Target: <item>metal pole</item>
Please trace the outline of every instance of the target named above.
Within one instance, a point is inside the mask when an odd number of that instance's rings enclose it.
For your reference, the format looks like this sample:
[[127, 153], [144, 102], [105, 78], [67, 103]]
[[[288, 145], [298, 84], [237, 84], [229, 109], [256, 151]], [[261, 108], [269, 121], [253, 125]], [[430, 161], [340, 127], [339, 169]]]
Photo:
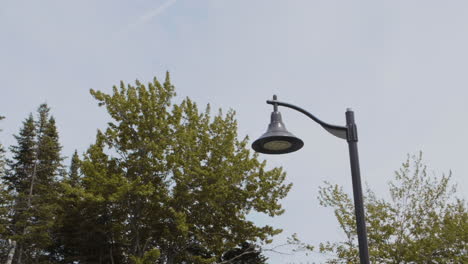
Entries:
[[359, 247], [360, 264], [369, 264], [369, 254], [368, 249], [367, 234], [365, 222], [365, 218], [363, 198], [360, 174], [358, 151], [357, 144], [358, 140], [357, 133], [357, 129], [354, 118], [354, 113], [351, 109], [347, 109], [346, 114], [347, 130], [347, 139], [349, 147], [351, 169], [353, 189], [355, 211], [356, 217], [357, 231]]

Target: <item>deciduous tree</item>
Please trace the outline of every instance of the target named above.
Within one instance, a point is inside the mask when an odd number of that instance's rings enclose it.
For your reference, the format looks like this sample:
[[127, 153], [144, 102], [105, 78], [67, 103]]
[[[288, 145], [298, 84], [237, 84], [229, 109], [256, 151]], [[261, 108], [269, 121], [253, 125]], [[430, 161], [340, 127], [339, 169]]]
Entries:
[[[98, 132], [95, 143], [88, 149], [81, 164], [83, 174], [82, 183], [84, 202], [86, 206], [87, 221], [93, 224], [88, 242], [92, 243], [95, 249], [93, 258], [101, 263], [129, 263], [157, 257], [159, 263], [214, 263], [226, 252], [245, 242], [254, 243], [259, 242], [268, 243], [270, 238], [281, 231], [270, 226], [258, 226], [246, 218], [253, 211], [275, 216], [283, 212], [279, 201], [289, 192], [290, 185], [284, 183], [285, 175], [281, 168], [266, 169], [266, 162], [259, 162], [257, 155], [249, 152], [247, 138], [238, 139], [236, 123], [233, 110], [212, 116], [209, 107], [201, 113], [196, 104], [188, 98], [177, 104], [172, 103], [174, 88], [167, 74], [164, 84], [156, 80], [146, 85], [137, 81], [135, 85], [120, 84], [120, 88], [114, 87], [111, 95], [91, 89], [91, 94], [106, 108], [112, 120], [104, 132]], [[194, 247], [206, 254], [193, 254]]]
[[[395, 174], [395, 178], [389, 185], [390, 197], [389, 201], [378, 196], [368, 188], [365, 200], [366, 214], [370, 257], [371, 263], [468, 263], [468, 215], [465, 200], [456, 197], [455, 186], [450, 183], [451, 174], [438, 177], [430, 175], [422, 160], [422, 154], [409, 158]], [[320, 245], [320, 250], [325, 253], [332, 253], [337, 256], [329, 260], [328, 263], [359, 263], [354, 208], [351, 198], [337, 185], [326, 184], [320, 191], [319, 199], [322, 205], [333, 208], [340, 227], [346, 236], [346, 240], [339, 242], [327, 242]]]

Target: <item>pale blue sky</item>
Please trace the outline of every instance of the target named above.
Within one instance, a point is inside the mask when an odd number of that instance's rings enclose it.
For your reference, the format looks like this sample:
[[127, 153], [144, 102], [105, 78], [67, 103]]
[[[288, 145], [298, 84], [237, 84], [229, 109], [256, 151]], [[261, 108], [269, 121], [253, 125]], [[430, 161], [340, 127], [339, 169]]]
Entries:
[[[234, 108], [237, 112], [240, 136], [249, 135], [253, 140], [265, 131], [271, 107], [263, 102], [276, 92], [280, 99], [304, 107], [328, 123], [343, 124], [346, 107], [354, 108], [360, 136], [359, 146], [363, 181], [385, 196], [386, 185], [408, 153], [424, 152], [428, 165], [437, 174], [451, 170], [463, 196], [467, 196], [468, 104], [468, 1], [407, 0], [403, 1], [273, 0], [195, 0], [74, 1], [44, 0], [38, 1], [0, 0], [0, 81], [1, 85], [0, 114], [8, 118], [2, 122], [1, 142], [6, 145], [12, 144], [22, 120], [42, 102], [48, 102], [57, 121], [65, 155], [70, 156], [75, 148], [82, 152], [93, 142], [96, 130], [105, 126], [106, 114], [89, 95], [89, 88], [107, 91], [121, 80], [132, 83], [136, 78], [146, 83], [155, 76], [162, 79], [166, 70], [170, 71], [179, 97], [189, 96], [201, 105], [211, 103], [214, 108]], [[306, 146], [299, 152], [283, 156], [261, 156], [269, 161], [271, 166], [283, 166], [294, 186], [288, 198], [284, 200], [285, 214], [272, 220], [264, 217], [254, 216], [258, 223], [272, 223], [285, 231], [274, 243], [284, 243], [284, 237], [294, 233], [308, 243], [339, 239], [343, 235], [338, 231], [332, 211], [319, 207], [316, 197], [319, 185], [326, 180], [344, 185], [347, 190], [351, 189], [348, 155], [346, 143], [330, 135], [298, 113], [283, 108], [283, 118], [290, 131], [303, 138]], [[313, 254], [308, 257], [298, 254], [294, 256], [269, 255], [272, 264], [320, 262], [320, 256]]]

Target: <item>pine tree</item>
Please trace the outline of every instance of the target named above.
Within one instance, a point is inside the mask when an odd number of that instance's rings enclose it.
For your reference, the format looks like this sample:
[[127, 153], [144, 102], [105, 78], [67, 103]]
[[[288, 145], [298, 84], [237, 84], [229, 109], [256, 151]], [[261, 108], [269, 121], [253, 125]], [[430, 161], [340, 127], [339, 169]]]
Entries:
[[[256, 153], [252, 156], [247, 147], [247, 138], [237, 139], [237, 125], [232, 110], [225, 115], [221, 112], [212, 118], [209, 107], [201, 114], [196, 104], [187, 98], [179, 106], [171, 103], [175, 93], [168, 74], [163, 85], [156, 80], [146, 86], [137, 81], [136, 86], [121, 84], [120, 88], [114, 87], [112, 95], [92, 90], [91, 94], [105, 107], [113, 119], [105, 132], [98, 132], [96, 142], [87, 151], [81, 164], [84, 203], [83, 226], [89, 227], [89, 239], [84, 238], [78, 257], [80, 262], [121, 263], [145, 263], [145, 260], [158, 258], [158, 263], [213, 263], [227, 251], [244, 242], [255, 243], [259, 241], [267, 243], [271, 237], [281, 231], [268, 226], [258, 226], [245, 218], [248, 213], [254, 211], [274, 216], [283, 213], [279, 200], [287, 195], [291, 185], [284, 184], [285, 174], [279, 167], [266, 171], [264, 162], [258, 162]], [[201, 256], [190, 251], [195, 248], [206, 253]]]
[[73, 263], [79, 251], [78, 248], [80, 244], [82, 236], [86, 235], [87, 229], [81, 227], [84, 220], [81, 213], [86, 208], [82, 208], [81, 199], [81, 186], [80, 159], [76, 149], [71, 159], [69, 171], [62, 180], [60, 186], [60, 199], [58, 202], [59, 209], [57, 212], [56, 219], [53, 230], [53, 237], [54, 243], [48, 250], [53, 260], [57, 263]]
[[7, 173], [4, 177], [4, 181], [10, 194], [14, 195], [13, 215], [8, 228], [9, 232], [8, 236], [11, 242], [12, 246], [9, 251], [10, 256], [8, 262], [12, 263], [14, 256], [21, 255], [19, 253], [20, 243], [22, 243], [24, 239], [24, 231], [27, 224], [26, 213], [29, 207], [28, 198], [29, 191], [34, 182], [32, 177], [35, 172], [36, 135], [35, 122], [31, 113], [28, 118], [23, 123], [23, 125], [18, 135], [14, 135], [17, 141], [17, 146], [11, 146], [10, 149], [13, 155], [13, 161], [8, 161], [9, 169]]
[[30, 263], [49, 259], [46, 249], [52, 242], [51, 231], [54, 224], [57, 207], [58, 189], [57, 181], [61, 168], [60, 144], [54, 118], [49, 116], [49, 107], [44, 103], [38, 109], [39, 120], [35, 122], [31, 114], [24, 123], [17, 138], [17, 145], [10, 148], [14, 158], [9, 165], [10, 169], [5, 179], [6, 185], [13, 195], [15, 200], [14, 211], [11, 226], [11, 237], [17, 244], [14, 256], [14, 263]]
[[71, 187], [76, 187], [81, 185], [80, 180], [80, 171], [79, 173], [80, 167], [80, 162], [81, 162], [78, 154], [76, 150], [75, 151], [72, 157], [69, 171], [68, 178], [68, 182]]
[[28, 193], [31, 183], [33, 172], [35, 171], [36, 157], [36, 150], [37, 146], [36, 141], [36, 131], [35, 122], [31, 113], [28, 118], [23, 122], [23, 126], [20, 130], [19, 134], [14, 136], [17, 142], [17, 146], [11, 146], [10, 150], [13, 155], [13, 161], [9, 161], [9, 170], [4, 179], [9, 189], [18, 195]]

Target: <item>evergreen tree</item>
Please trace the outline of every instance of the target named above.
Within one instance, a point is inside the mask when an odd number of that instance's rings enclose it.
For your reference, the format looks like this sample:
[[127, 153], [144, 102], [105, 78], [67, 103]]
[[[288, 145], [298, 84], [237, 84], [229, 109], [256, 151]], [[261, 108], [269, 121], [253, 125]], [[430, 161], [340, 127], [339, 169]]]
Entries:
[[[5, 149], [0, 141], [0, 262], [3, 263], [7, 262], [9, 252], [12, 246], [10, 241], [8, 239], [8, 224], [10, 219], [11, 209], [11, 197], [7, 191], [3, 183], [3, 180], [5, 176]], [[0, 115], [0, 120], [4, 119], [4, 117]], [[0, 132], [2, 131], [0, 128]]]
[[[389, 187], [391, 197], [389, 201], [377, 197], [372, 191], [368, 189], [365, 202], [370, 258], [371, 263], [393, 263], [397, 264], [414, 263], [468, 263], [467, 245], [468, 241], [468, 214], [465, 201], [455, 196], [456, 187], [450, 184], [450, 175], [443, 175], [439, 177], [430, 177], [420, 155], [407, 160], [396, 174]], [[329, 184], [321, 189], [319, 197], [322, 205], [334, 208], [337, 219], [346, 236], [345, 241], [324, 243], [319, 246], [322, 253], [332, 253], [337, 256], [326, 263], [359, 263], [357, 239], [354, 211], [352, 200], [339, 186]]]
[[19, 134], [14, 136], [17, 142], [17, 146], [11, 146], [10, 150], [13, 155], [13, 161], [9, 161], [9, 172], [5, 175], [4, 180], [7, 185], [9, 190], [18, 195], [28, 193], [36, 163], [36, 131], [35, 122], [31, 113], [28, 118], [24, 122]]
[[14, 196], [13, 215], [8, 227], [9, 231], [8, 237], [11, 242], [11, 247], [9, 250], [9, 263], [13, 263], [13, 257], [20, 255], [18, 248], [21, 247], [21, 253], [23, 250], [20, 244], [26, 240], [25, 227], [27, 224], [27, 213], [30, 206], [31, 200], [29, 193], [31, 188], [33, 188], [35, 170], [36, 142], [36, 133], [35, 122], [31, 113], [28, 118], [23, 122], [23, 126], [20, 130], [19, 135], [15, 135], [17, 142], [17, 146], [11, 146], [10, 151], [12, 152], [14, 161], [9, 161], [9, 168], [8, 172], [4, 177], [4, 181], [10, 193]]
[[10, 227], [11, 233], [11, 238], [16, 244], [13, 262], [18, 264], [44, 261], [50, 257], [46, 249], [52, 242], [51, 231], [54, 224], [57, 207], [58, 189], [57, 181], [61, 168], [60, 144], [54, 118], [49, 116], [49, 107], [45, 103], [38, 108], [38, 122], [34, 121], [32, 114], [24, 122], [19, 134], [15, 137], [18, 145], [10, 147], [14, 158], [9, 164], [9, 173], [4, 177], [7, 187], [14, 196], [14, 211]]
[[80, 178], [80, 171], [79, 173], [80, 167], [80, 162], [81, 162], [78, 154], [76, 150], [75, 151], [72, 157], [69, 171], [68, 178], [68, 182], [71, 187], [77, 187], [81, 185]]
[[[89, 229], [88, 236], [84, 236], [75, 260], [80, 262], [113, 263], [146, 263], [150, 260], [159, 263], [212, 263], [221, 258], [225, 252], [245, 242], [254, 243], [258, 241], [268, 243], [270, 238], [281, 231], [268, 226], [257, 226], [246, 218], [247, 214], [254, 211], [274, 216], [283, 213], [279, 202], [289, 191], [290, 185], [284, 183], [285, 173], [279, 168], [265, 170], [266, 162], [259, 162], [256, 153], [252, 156], [247, 146], [247, 138], [237, 139], [237, 127], [233, 110], [224, 115], [220, 112], [213, 119], [208, 108], [200, 114], [196, 104], [188, 98], [178, 105], [171, 103], [175, 93], [168, 74], [163, 85], [156, 80], [146, 86], [137, 81], [136, 86], [121, 84], [120, 88], [114, 87], [112, 95], [92, 90], [91, 94], [106, 108], [113, 120], [105, 132], [98, 132], [95, 143], [88, 149], [81, 164], [83, 174], [81, 199], [83, 226]], [[194, 254], [194, 248], [205, 254]]]
[[81, 179], [80, 168], [80, 159], [76, 149], [71, 159], [69, 171], [60, 184], [60, 198], [58, 202], [59, 208], [57, 212], [53, 233], [54, 243], [48, 250], [51, 255], [51, 258], [57, 263], [73, 263], [79, 251], [78, 248], [81, 242], [81, 237], [86, 234], [87, 230], [82, 228], [82, 224], [84, 220], [81, 213], [85, 208], [82, 208], [80, 202]]

